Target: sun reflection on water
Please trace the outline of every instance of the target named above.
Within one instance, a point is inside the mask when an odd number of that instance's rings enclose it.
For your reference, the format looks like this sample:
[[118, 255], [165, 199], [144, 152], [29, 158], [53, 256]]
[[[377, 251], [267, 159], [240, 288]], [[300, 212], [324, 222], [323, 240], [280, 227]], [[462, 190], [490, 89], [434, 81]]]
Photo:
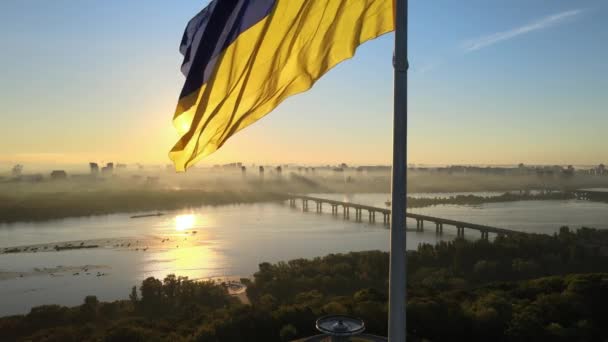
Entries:
[[191, 280], [224, 275], [226, 264], [225, 255], [217, 250], [216, 236], [205, 229], [209, 223], [209, 218], [204, 215], [196, 214], [182, 214], [174, 217], [170, 227], [172, 231], [165, 231], [161, 237], [162, 241], [156, 250], [152, 253], [145, 254], [147, 261], [144, 272], [148, 276], [152, 276], [162, 279], [169, 274], [174, 274], [178, 276], [188, 276]]
[[209, 216], [199, 212], [185, 212], [177, 215], [165, 222], [159, 236], [159, 244], [148, 253], [144, 254], [146, 261], [143, 272], [147, 276], [152, 276], [162, 279], [169, 274], [175, 274], [179, 276], [188, 276], [191, 280], [224, 275], [225, 270], [225, 255], [217, 250], [216, 237], [207, 228], [213, 225]]
[[179, 215], [175, 217], [175, 230], [180, 232], [183, 231], [193, 228], [196, 222], [196, 218], [194, 214], [182, 214], [184, 215]]
[[[159, 253], [153, 258], [160, 259], [166, 262], [160, 263], [153, 263], [150, 268], [152, 269], [152, 275], [158, 278], [163, 278], [169, 274], [175, 274], [179, 276], [186, 276], [192, 279], [197, 279], [223, 275], [223, 267], [225, 263], [223, 256], [216, 251], [212, 244], [200, 244], [198, 245], [185, 247], [181, 245], [177, 248], [173, 248]], [[147, 257], [154, 257], [150, 255]]]

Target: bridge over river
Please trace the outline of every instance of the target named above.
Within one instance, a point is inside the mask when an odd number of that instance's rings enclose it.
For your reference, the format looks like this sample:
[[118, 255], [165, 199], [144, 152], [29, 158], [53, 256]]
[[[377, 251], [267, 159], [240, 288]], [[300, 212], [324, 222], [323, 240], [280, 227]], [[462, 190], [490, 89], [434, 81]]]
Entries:
[[[316, 212], [322, 213], [324, 204], [331, 206], [333, 216], [338, 216], [341, 208], [343, 218], [346, 220], [350, 219], [351, 211], [353, 211], [355, 221], [360, 222], [363, 220], [363, 211], [367, 212], [368, 220], [371, 223], [376, 222], [376, 214], [382, 215], [384, 225], [390, 225], [390, 209], [322, 198], [303, 195], [289, 194], [288, 199], [291, 207], [296, 207], [297, 200], [302, 202], [302, 211], [309, 211], [309, 202], [314, 202], [316, 207]], [[480, 231], [482, 239], [488, 239], [489, 233], [493, 233], [499, 235], [504, 235], [527, 234], [523, 232], [507, 229], [448, 219], [412, 213], [406, 213], [407, 218], [416, 220], [416, 231], [424, 231], [424, 226], [425, 222], [435, 223], [436, 234], [443, 235], [443, 225], [447, 225], [456, 227], [458, 237], [462, 238], [466, 229]]]

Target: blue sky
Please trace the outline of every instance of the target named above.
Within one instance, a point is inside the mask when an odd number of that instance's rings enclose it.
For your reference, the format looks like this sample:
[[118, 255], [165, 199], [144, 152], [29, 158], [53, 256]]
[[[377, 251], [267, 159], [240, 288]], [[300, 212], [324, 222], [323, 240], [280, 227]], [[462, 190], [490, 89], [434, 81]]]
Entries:
[[[604, 1], [562, 1], [498, 0], [492, 1], [410, 0], [409, 162], [429, 164], [510, 164], [522, 162], [533, 164], [596, 164], [608, 162], [607, 139], [608, 109], [608, 4]], [[177, 138], [171, 124], [172, 113], [184, 79], [178, 70], [181, 63], [178, 47], [185, 24], [208, 1], [192, 0], [3, 0], [0, 4], [0, 162], [7, 165], [15, 162], [53, 164], [82, 163], [91, 160], [169, 164], [167, 153]], [[390, 163], [391, 150], [392, 84], [392, 33], [360, 47], [356, 56], [331, 71], [308, 92], [289, 99], [265, 118], [237, 135], [222, 149], [202, 164], [227, 162]]]

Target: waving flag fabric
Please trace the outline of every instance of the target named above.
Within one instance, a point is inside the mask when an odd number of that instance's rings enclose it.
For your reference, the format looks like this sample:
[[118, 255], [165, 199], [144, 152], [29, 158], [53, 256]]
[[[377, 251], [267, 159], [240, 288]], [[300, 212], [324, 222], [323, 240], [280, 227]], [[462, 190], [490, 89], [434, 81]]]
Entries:
[[184, 171], [201, 158], [210, 154], [222, 146], [230, 136], [266, 115], [281, 103], [287, 97], [307, 90], [324, 74], [341, 61], [352, 57], [359, 45], [394, 29], [392, 0], [214, 0], [188, 23], [179, 51], [185, 56], [181, 71], [186, 75], [186, 81], [180, 96], [173, 122], [181, 137], [169, 154], [178, 171]]

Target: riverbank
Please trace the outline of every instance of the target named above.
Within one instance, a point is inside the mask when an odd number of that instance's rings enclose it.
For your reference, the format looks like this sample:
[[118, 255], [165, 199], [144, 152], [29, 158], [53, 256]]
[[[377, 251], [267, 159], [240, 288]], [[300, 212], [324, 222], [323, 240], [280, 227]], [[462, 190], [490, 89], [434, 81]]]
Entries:
[[[131, 189], [123, 190], [74, 191], [58, 192], [31, 192], [9, 195], [0, 195], [0, 223], [32, 222], [66, 218], [123, 213], [145, 213], [132, 216], [134, 218], [163, 215], [160, 211], [186, 209], [208, 205], [215, 206], [233, 204], [242, 204], [266, 202], [279, 202], [288, 198], [287, 192], [241, 191], [213, 191], [191, 190], [153, 189]], [[505, 193], [501, 195], [493, 196], [461, 195], [430, 198], [408, 197], [408, 208], [421, 208], [436, 205], [452, 204], [457, 205], [478, 205], [486, 203], [493, 203], [536, 200], [567, 200], [575, 198], [572, 193], [565, 192], [523, 193]]]
[[528, 201], [555, 200], [568, 200], [575, 199], [574, 194], [569, 192], [561, 192], [531, 193], [515, 193], [507, 192], [497, 196], [459, 195], [455, 196], [430, 198], [408, 197], [408, 208], [421, 208], [436, 205], [478, 205], [490, 203], [500, 203], [505, 202]]
[[[368, 251], [273, 263], [262, 263], [251, 279], [240, 279], [238, 292], [245, 288], [251, 304], [245, 304], [231, 294], [226, 281], [191, 281], [186, 278], [169, 275], [163, 279], [147, 278], [137, 287], [125, 291], [125, 300], [102, 302], [92, 295], [86, 297], [82, 305], [70, 308], [57, 305], [47, 305], [33, 308], [27, 315], [17, 315], [0, 318], [0, 335], [9, 340], [102, 340], [111, 341], [134, 340], [175, 341], [288, 341], [316, 334], [314, 324], [317, 317], [328, 314], [354, 315], [363, 319], [369, 333], [387, 336], [388, 252]], [[554, 236], [535, 235], [500, 238], [493, 242], [457, 240], [453, 242], [419, 246], [417, 250], [408, 252], [408, 337], [412, 340], [458, 340], [477, 341], [560, 340], [564, 336], [574, 340], [601, 340], [608, 320], [607, 294], [608, 290], [608, 232], [590, 229], [581, 229], [575, 232], [565, 228]]]
[[182, 190], [154, 189], [149, 190], [141, 189], [130, 189], [124, 191], [116, 190], [81, 191], [63, 192], [30, 192], [10, 195], [6, 194], [0, 195], [0, 223], [24, 222], [87, 216], [121, 213], [155, 212], [161, 210], [176, 210], [207, 205], [212, 206], [263, 202], [282, 201], [287, 197], [279, 193], [270, 192], [226, 191]]

